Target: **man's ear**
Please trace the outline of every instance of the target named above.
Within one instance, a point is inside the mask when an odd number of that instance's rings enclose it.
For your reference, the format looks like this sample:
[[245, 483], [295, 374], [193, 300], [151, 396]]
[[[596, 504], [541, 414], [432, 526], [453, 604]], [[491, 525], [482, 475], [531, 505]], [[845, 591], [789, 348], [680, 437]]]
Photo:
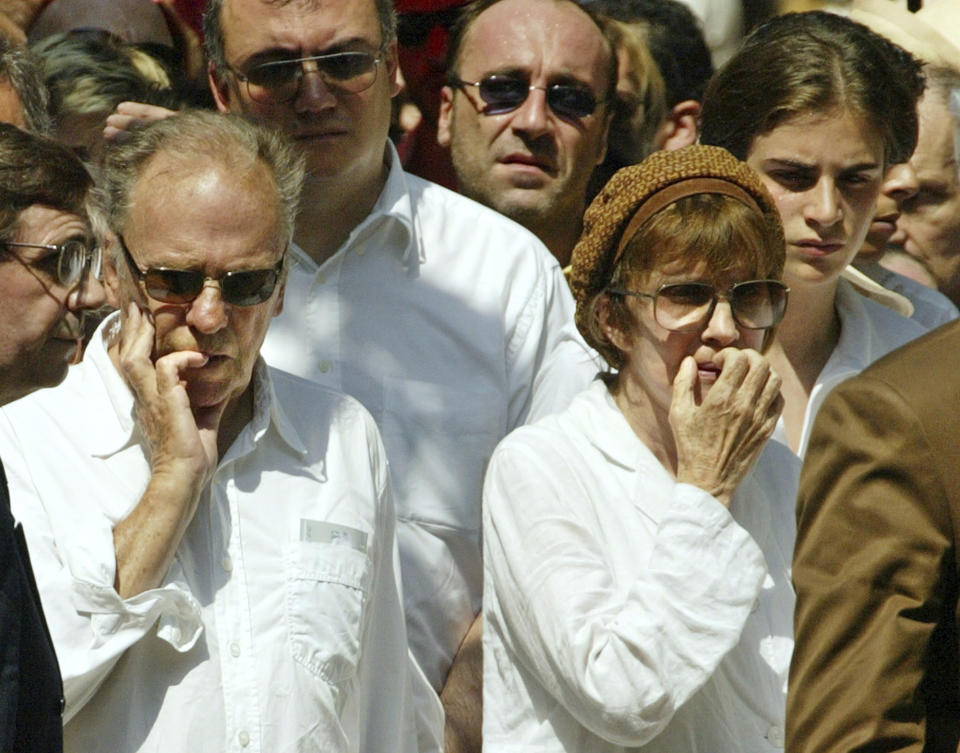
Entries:
[[231, 82], [227, 80], [228, 76], [221, 73], [211, 61], [208, 65], [207, 73], [210, 89], [217, 108], [222, 113], [229, 113], [231, 110], [231, 103], [233, 99], [237, 94], [236, 90], [231, 87]]
[[698, 124], [701, 111], [701, 104], [695, 100], [685, 100], [675, 105], [668, 114], [668, 118], [661, 127], [656, 138], [656, 142], [662, 150], [676, 150], [696, 143], [699, 135]]
[[449, 147], [451, 142], [451, 126], [454, 91], [452, 87], [448, 85], [444, 85], [441, 90], [441, 101], [438, 115], [437, 136], [437, 142], [444, 147]]
[[385, 58], [384, 62], [387, 74], [390, 81], [390, 97], [393, 98], [401, 91], [403, 85], [398, 74], [399, 68], [397, 45], [397, 41], [395, 40], [388, 45], [385, 54]]
[[115, 308], [123, 309], [124, 301], [120, 294], [121, 288], [120, 274], [115, 265], [115, 251], [119, 242], [116, 236], [111, 230], [106, 235], [102, 259], [103, 277], [103, 283], [107, 302]]

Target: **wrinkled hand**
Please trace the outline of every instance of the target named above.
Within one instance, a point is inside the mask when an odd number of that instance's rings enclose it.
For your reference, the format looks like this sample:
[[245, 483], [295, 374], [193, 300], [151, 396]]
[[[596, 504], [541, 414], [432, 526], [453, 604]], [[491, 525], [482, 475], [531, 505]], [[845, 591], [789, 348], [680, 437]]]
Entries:
[[103, 135], [106, 140], [121, 143], [130, 139], [132, 131], [145, 126], [153, 122], [164, 119], [176, 114], [176, 111], [162, 107], [138, 102], [121, 102], [113, 113], [107, 117]]
[[722, 368], [719, 378], [697, 405], [697, 365], [692, 357], [684, 358], [673, 383], [673, 396], [669, 416], [678, 454], [677, 480], [700, 487], [728, 506], [735, 490], [758, 458], [775, 427], [783, 406], [783, 400], [780, 392], [781, 380], [764, 357], [755, 350], [728, 348], [719, 353], [717, 359]]
[[181, 374], [185, 369], [202, 367], [207, 357], [195, 351], [176, 351], [163, 356], [154, 363], [151, 358], [154, 342], [154, 328], [150, 314], [141, 310], [135, 303], [130, 303], [120, 337], [118, 354], [122, 372], [134, 393], [138, 422], [149, 443], [151, 452], [150, 461], [153, 474], [171, 473], [173, 478], [190, 481], [198, 488], [205, 486], [215, 471], [218, 459], [217, 439], [220, 412], [202, 412], [195, 416]]

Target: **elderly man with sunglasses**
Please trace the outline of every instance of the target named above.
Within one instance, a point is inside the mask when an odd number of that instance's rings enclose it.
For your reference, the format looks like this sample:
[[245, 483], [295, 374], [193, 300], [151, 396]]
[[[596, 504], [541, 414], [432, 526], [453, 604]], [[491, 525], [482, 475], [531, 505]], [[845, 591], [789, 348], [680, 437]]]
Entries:
[[616, 53], [598, 18], [572, 0], [480, 0], [464, 11], [451, 41], [448, 86], [443, 89], [438, 130], [439, 143], [449, 145], [461, 192], [520, 223], [539, 237], [564, 267], [569, 263], [571, 252], [580, 236], [589, 180], [595, 167], [603, 161], [617, 77]]
[[104, 175], [109, 231], [104, 276], [109, 300], [120, 309], [97, 330], [85, 357], [59, 388], [21, 400], [0, 413], [0, 451], [7, 462], [14, 503], [26, 526], [37, 578], [62, 669], [66, 699], [64, 736], [66, 751], [129, 753], [136, 751], [344, 751], [356, 753], [413, 753], [418, 750], [412, 683], [423, 680], [408, 652], [396, 563], [395, 518], [385, 456], [373, 419], [353, 398], [267, 367], [258, 354], [269, 324], [282, 307], [287, 254], [303, 172], [302, 161], [278, 135], [235, 117], [196, 111], [158, 122], [109, 155]]

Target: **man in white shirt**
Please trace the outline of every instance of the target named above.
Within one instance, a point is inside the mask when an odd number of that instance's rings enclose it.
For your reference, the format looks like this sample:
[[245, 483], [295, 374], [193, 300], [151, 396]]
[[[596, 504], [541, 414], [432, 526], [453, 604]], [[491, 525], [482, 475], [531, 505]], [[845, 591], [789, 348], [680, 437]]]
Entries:
[[211, 83], [219, 108], [275, 125], [292, 135], [307, 159], [308, 174], [301, 198], [284, 312], [272, 325], [263, 350], [268, 361], [294, 373], [346, 391], [366, 405], [381, 427], [397, 491], [398, 535], [410, 647], [436, 690], [443, 688], [455, 654], [481, 607], [480, 493], [484, 466], [498, 440], [514, 427], [562, 407], [597, 371], [572, 322], [573, 303], [558, 265], [532, 234], [488, 209], [404, 172], [388, 139], [391, 97], [397, 91], [395, 21], [390, 0], [326, 0], [322, 3], [215, 0], [207, 6], [205, 33], [211, 65]]
[[67, 699], [65, 741], [67, 751], [375, 751], [416, 751], [411, 673], [395, 564], [394, 513], [383, 451], [372, 417], [353, 399], [266, 367], [258, 353], [269, 323], [281, 308], [286, 261], [303, 167], [276, 135], [235, 118], [198, 112], [159, 122], [111, 155], [105, 173], [110, 238], [104, 268], [109, 300], [121, 310], [98, 329], [83, 361], [59, 388], [9, 405], [0, 418], [0, 449], [7, 464], [16, 514], [27, 529], [38, 581], [63, 673]]

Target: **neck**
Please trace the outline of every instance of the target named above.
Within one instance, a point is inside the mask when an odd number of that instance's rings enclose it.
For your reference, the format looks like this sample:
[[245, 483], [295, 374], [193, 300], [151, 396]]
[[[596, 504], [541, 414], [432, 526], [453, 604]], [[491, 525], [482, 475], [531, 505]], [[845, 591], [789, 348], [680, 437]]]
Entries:
[[223, 458], [228, 450], [242, 430], [253, 419], [253, 401], [254, 386], [252, 381], [236, 400], [229, 401], [220, 418], [217, 435], [218, 457]]
[[579, 212], [565, 213], [561, 216], [550, 217], [547, 221], [533, 224], [529, 224], [525, 226], [539, 238], [558, 261], [561, 267], [566, 267], [570, 263], [573, 249], [581, 236], [583, 207]]
[[381, 169], [368, 180], [360, 184], [342, 185], [343, 181], [338, 179], [308, 175], [302, 190], [294, 238], [297, 245], [317, 263], [321, 264], [335, 254], [356, 227], [370, 214], [380, 195], [386, 182], [389, 171], [388, 165], [383, 164]]
[[677, 451], [672, 429], [669, 422], [668, 411], [659, 409], [649, 392], [641, 385], [625, 377], [622, 372], [609, 387], [616, 403], [634, 432], [667, 470], [675, 476], [677, 471]]
[[791, 292], [787, 312], [777, 331], [776, 344], [771, 350], [771, 360], [782, 357], [787, 359], [808, 392], [812, 387], [837, 344], [840, 334], [840, 324], [835, 305], [837, 279], [823, 285], [811, 286], [790, 283]]

